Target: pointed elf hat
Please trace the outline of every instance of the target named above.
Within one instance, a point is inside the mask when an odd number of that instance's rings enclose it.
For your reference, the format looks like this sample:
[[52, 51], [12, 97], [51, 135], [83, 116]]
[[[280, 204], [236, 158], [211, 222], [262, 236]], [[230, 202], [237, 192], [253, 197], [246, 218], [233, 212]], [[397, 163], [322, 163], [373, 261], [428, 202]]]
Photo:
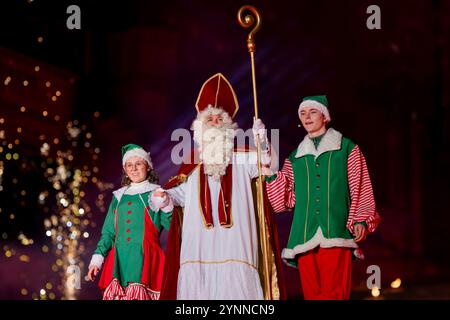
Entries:
[[130, 158], [134, 156], [137, 156], [143, 158], [149, 164], [150, 168], [154, 168], [151, 160], [150, 153], [147, 153], [141, 146], [134, 144], [128, 144], [122, 147], [122, 165], [125, 165], [125, 162]]
[[328, 101], [326, 95], [318, 95], [314, 96], [310, 96], [304, 97], [299, 107], [298, 112], [300, 118], [300, 111], [306, 107], [315, 108], [322, 112], [323, 113], [325, 118], [328, 122], [332, 120], [331, 119], [328, 108]]
[[223, 74], [217, 73], [208, 79], [202, 86], [199, 93], [195, 106], [198, 112], [200, 112], [207, 108], [210, 105], [216, 108], [221, 108], [229, 114], [233, 119], [239, 108], [237, 97], [229, 81], [225, 78]]

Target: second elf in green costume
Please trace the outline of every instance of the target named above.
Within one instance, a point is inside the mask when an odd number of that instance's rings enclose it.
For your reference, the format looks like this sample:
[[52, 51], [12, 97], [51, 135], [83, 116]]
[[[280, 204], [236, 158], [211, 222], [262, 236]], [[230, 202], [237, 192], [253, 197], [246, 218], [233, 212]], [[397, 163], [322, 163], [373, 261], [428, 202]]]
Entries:
[[[311, 96], [303, 99], [298, 110], [299, 118], [308, 134], [286, 160], [281, 171], [271, 175], [271, 171], [265, 168], [268, 198], [275, 212], [295, 211], [287, 247], [282, 251], [282, 258], [290, 265], [299, 268], [303, 291], [305, 299], [349, 299], [351, 287], [351, 273], [352, 251], [358, 248], [357, 242], [363, 241], [367, 234], [374, 231], [379, 223], [380, 218], [377, 212], [371, 183], [365, 159], [358, 145], [327, 125], [331, 120], [326, 96]], [[264, 130], [264, 126], [261, 122], [259, 130]]]
[[[173, 206], [168, 197], [153, 196], [154, 192], [159, 188], [149, 153], [139, 146], [134, 144], [128, 144], [122, 148], [122, 155], [123, 169], [125, 173], [123, 187], [113, 192], [113, 197], [102, 230], [102, 234], [89, 266], [88, 279], [92, 281], [102, 267], [102, 272], [99, 282], [99, 287], [103, 290], [103, 300], [158, 300], [160, 295], [165, 257], [159, 242], [159, 234], [163, 228], [169, 229]], [[152, 197], [157, 199], [151, 201]]]

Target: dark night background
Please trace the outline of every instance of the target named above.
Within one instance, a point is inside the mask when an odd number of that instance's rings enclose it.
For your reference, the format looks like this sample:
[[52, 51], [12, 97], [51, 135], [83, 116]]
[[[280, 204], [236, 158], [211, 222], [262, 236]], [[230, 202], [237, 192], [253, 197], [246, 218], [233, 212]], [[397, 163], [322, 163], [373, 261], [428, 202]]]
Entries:
[[[447, 239], [450, 221], [449, 153], [450, 121], [450, 2], [442, 0], [392, 1], [385, 0], [305, 1], [119, 1], [74, 1], [4, 0], [0, 6], [0, 115], [1, 146], [0, 237], [0, 299], [35, 299], [49, 278], [56, 287], [58, 281], [51, 267], [56, 257], [50, 252], [43, 253], [41, 249], [45, 244], [51, 249], [54, 244], [45, 236], [44, 217], [50, 214], [37, 204], [42, 184], [39, 168], [42, 143], [57, 140], [63, 145], [67, 123], [76, 120], [86, 125], [92, 143], [99, 147], [97, 179], [120, 186], [120, 146], [133, 141], [149, 150], [162, 184], [178, 169], [170, 160], [172, 130], [189, 127], [196, 114], [194, 104], [202, 83], [213, 74], [221, 72], [229, 79], [236, 90], [240, 106], [236, 119], [241, 129], [252, 126], [253, 104], [249, 58], [245, 42], [248, 31], [239, 26], [236, 19], [237, 10], [244, 4], [254, 4], [262, 13], [262, 28], [256, 35], [256, 70], [260, 116], [268, 128], [280, 128], [280, 156], [281, 162], [296, 147], [306, 133], [298, 126], [297, 108], [303, 96], [323, 93], [328, 95], [333, 127], [359, 144], [366, 157], [382, 222], [379, 228], [362, 246], [365, 250], [366, 261], [354, 263], [353, 299], [363, 299], [372, 297], [366, 286], [366, 267], [373, 264], [380, 266], [382, 285], [380, 299], [450, 299], [450, 253]], [[92, 206], [89, 216], [91, 237], [84, 240], [85, 249], [80, 258], [88, 263], [99, 236], [105, 213]], [[75, 3], [81, 7], [81, 30], [68, 30], [66, 7]], [[381, 7], [381, 30], [368, 30], [366, 8], [373, 3]], [[290, 300], [301, 298], [297, 271], [285, 268]], [[75, 296], [80, 299], [98, 299], [100, 295], [96, 285], [83, 281]], [[281, 244], [285, 246], [292, 217], [287, 214], [278, 216]], [[95, 202], [99, 189], [86, 185], [86, 201]], [[5, 159], [9, 149], [18, 154], [23, 162]], [[391, 289], [391, 282], [397, 278], [403, 280], [400, 289]], [[18, 238], [21, 234], [35, 241], [27, 246]], [[63, 94], [51, 102], [56, 86]], [[106, 205], [111, 199], [110, 190], [105, 192]], [[9, 148], [16, 138], [22, 140]], [[62, 295], [54, 288], [56, 299]]]

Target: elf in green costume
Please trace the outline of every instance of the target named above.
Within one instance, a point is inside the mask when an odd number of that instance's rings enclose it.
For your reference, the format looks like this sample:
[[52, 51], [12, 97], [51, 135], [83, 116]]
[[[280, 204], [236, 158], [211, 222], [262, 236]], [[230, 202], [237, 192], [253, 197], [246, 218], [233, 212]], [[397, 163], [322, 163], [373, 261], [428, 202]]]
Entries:
[[153, 195], [158, 192], [157, 178], [154, 172], [150, 156], [142, 147], [134, 144], [128, 144], [122, 148], [122, 162], [125, 175], [123, 181], [123, 187], [113, 192], [113, 197], [102, 230], [102, 234], [90, 263], [87, 278], [92, 282], [103, 265], [103, 270], [99, 282], [99, 287], [103, 290], [103, 300], [158, 300], [160, 294], [164, 264], [164, 253], [160, 246], [159, 235], [163, 228], [168, 229], [172, 215], [173, 205], [168, 197], [164, 197]]
[[[298, 112], [302, 124], [307, 131], [307, 135], [300, 144], [285, 161], [283, 168], [274, 174], [267, 168], [263, 168], [266, 176], [268, 198], [275, 212], [295, 211], [287, 247], [282, 252], [282, 259], [291, 266], [298, 267], [305, 299], [349, 299], [351, 289], [352, 251], [358, 252], [358, 243], [366, 238], [367, 234], [373, 232], [379, 223], [380, 218], [377, 212], [371, 183], [365, 159], [358, 145], [327, 125], [331, 121], [326, 95], [305, 97], [299, 107]], [[262, 122], [260, 130], [265, 128]]]

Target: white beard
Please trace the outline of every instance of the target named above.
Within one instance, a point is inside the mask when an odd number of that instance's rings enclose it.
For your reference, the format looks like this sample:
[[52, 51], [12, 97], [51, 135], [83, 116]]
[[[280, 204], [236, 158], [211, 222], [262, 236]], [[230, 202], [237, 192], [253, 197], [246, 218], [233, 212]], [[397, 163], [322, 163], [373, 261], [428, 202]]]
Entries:
[[226, 169], [231, 162], [234, 145], [234, 140], [235, 130], [233, 124], [225, 124], [219, 128], [201, 123], [198, 123], [194, 129], [194, 139], [199, 145], [200, 160], [204, 163], [204, 173], [213, 177], [216, 181], [220, 181], [220, 177], [226, 173]]

